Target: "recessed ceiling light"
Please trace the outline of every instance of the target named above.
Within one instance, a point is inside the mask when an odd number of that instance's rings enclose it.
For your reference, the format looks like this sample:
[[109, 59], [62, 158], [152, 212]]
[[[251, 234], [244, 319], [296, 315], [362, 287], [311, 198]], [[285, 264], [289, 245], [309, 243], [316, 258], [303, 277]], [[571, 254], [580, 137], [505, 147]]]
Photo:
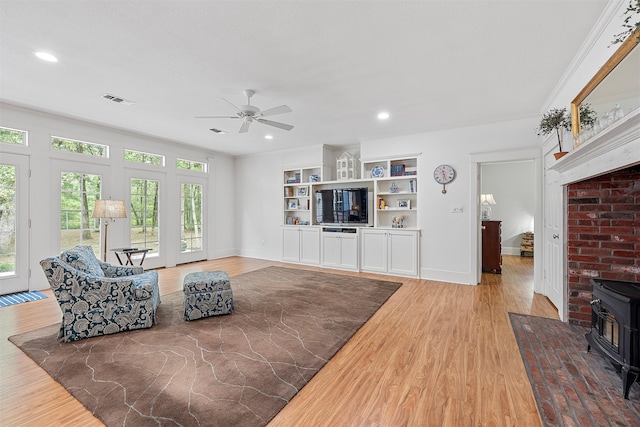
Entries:
[[265, 135], [265, 139], [270, 140], [272, 140], [274, 137], [271, 135]]
[[39, 58], [45, 61], [50, 62], [58, 62], [58, 59], [53, 55], [49, 53], [40, 51], [41, 52], [35, 52], [35, 55]]
[[388, 112], [380, 112], [377, 116], [378, 119], [381, 120], [385, 120], [389, 118], [390, 116]]

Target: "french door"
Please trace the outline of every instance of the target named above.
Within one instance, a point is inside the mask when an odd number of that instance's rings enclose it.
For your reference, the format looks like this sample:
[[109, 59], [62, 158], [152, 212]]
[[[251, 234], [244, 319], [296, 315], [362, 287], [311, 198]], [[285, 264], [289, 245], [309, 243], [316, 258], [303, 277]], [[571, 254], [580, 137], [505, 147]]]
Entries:
[[[137, 170], [132, 168], [126, 173], [129, 199], [127, 209], [129, 214], [128, 223], [128, 247], [143, 247], [149, 249], [144, 258], [144, 265], [145, 269], [162, 267], [166, 265], [167, 251], [166, 247], [167, 235], [165, 228], [167, 223], [165, 212], [166, 208], [166, 177], [164, 173], [155, 171]], [[136, 265], [141, 256], [134, 260]]]
[[29, 290], [29, 160], [28, 156], [10, 154], [3, 153], [0, 163], [0, 294], [6, 294]]
[[179, 207], [180, 223], [180, 251], [177, 257], [177, 263], [193, 262], [206, 259], [206, 228], [203, 220], [206, 212], [206, 180], [192, 178], [181, 181], [179, 185], [179, 197], [180, 203]]

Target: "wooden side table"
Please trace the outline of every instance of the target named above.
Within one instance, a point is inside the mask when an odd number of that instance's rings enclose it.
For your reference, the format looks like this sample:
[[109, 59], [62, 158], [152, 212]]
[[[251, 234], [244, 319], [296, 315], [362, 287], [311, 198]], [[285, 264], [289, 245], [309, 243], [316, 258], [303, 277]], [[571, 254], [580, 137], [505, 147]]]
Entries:
[[[140, 266], [142, 265], [146, 255], [151, 249], [147, 248], [118, 248], [114, 249], [111, 249], [115, 254], [118, 260], [121, 265], [134, 265], [131, 256], [142, 253], [142, 257], [139, 264]], [[126, 256], [124, 264], [120, 256], [121, 254]]]

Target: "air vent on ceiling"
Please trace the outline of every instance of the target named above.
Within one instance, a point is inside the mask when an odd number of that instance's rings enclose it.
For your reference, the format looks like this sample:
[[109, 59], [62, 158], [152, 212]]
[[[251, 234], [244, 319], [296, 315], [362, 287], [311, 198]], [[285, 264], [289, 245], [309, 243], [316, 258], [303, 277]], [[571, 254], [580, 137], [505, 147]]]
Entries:
[[103, 98], [114, 102], [119, 103], [126, 105], [131, 105], [135, 104], [135, 102], [130, 100], [124, 99], [124, 98], [109, 94], [103, 94], [102, 96]]
[[213, 128], [212, 128], [209, 130], [217, 134], [226, 134], [227, 132], [225, 131]]

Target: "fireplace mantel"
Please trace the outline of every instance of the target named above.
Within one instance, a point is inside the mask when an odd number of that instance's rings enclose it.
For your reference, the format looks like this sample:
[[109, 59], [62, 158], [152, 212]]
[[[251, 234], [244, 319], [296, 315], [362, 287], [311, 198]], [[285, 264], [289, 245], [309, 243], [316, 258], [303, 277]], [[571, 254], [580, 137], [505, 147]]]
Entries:
[[564, 185], [594, 177], [640, 163], [640, 108], [638, 108], [575, 149], [554, 163], [550, 168], [560, 173], [560, 184]]

